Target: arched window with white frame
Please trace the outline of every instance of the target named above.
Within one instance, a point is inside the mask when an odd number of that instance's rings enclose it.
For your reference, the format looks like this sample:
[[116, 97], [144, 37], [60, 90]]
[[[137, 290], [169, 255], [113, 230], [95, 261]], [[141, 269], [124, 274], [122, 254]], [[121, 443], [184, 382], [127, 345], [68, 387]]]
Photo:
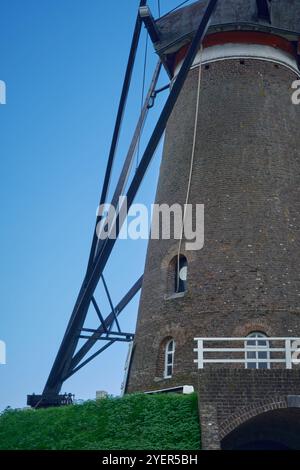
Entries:
[[170, 339], [167, 343], [165, 349], [165, 361], [164, 374], [164, 378], [171, 378], [173, 375], [174, 363], [175, 349], [176, 345], [174, 339]]
[[270, 369], [270, 359], [269, 342], [266, 335], [261, 332], [253, 332], [246, 337], [248, 338], [245, 342], [245, 347], [246, 351], [245, 356], [245, 364], [247, 369]]

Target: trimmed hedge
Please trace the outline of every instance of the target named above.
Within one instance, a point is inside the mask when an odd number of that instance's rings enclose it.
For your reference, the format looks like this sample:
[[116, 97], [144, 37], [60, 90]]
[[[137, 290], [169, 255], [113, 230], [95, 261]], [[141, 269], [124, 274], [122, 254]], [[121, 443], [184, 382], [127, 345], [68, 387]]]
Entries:
[[0, 417], [0, 450], [30, 450], [35, 449], [68, 450], [200, 450], [200, 435], [197, 400], [197, 395], [162, 394], [156, 395], [135, 394], [119, 398], [109, 398], [97, 401], [90, 401], [83, 404], [64, 407], [35, 410], [30, 409], [5, 411]]

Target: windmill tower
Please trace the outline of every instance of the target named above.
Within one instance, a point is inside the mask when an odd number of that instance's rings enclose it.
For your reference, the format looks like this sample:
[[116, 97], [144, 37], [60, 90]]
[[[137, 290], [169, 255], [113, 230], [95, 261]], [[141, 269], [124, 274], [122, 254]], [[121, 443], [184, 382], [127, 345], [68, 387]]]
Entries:
[[[172, 389], [192, 384], [198, 392], [204, 448], [245, 448], [253, 446], [300, 448], [300, 442], [294, 436], [300, 432], [300, 372], [294, 359], [300, 330], [300, 107], [292, 103], [293, 83], [299, 79], [300, 29], [300, 0], [225, 0], [219, 2], [201, 47], [198, 52], [167, 125], [163, 156], [156, 198], [156, 204], [205, 204], [205, 243], [201, 250], [186, 250], [185, 239], [151, 240], [149, 244], [132, 358], [126, 392]], [[148, 10], [143, 12], [146, 25], [155, 43], [155, 47], [174, 83], [207, 3], [200, 1], [153, 22]], [[285, 430], [287, 421], [291, 432]]]
[[[132, 343], [124, 387], [125, 392], [181, 391], [188, 384], [198, 392], [203, 449], [300, 449], [300, 285], [299, 276], [300, 238], [300, 141], [299, 124], [300, 0], [201, 0], [154, 20], [145, 0], [140, 1], [99, 205], [106, 203], [115, 154], [143, 21], [160, 59], [157, 66], [112, 198], [112, 206], [126, 191], [127, 203], [126, 215], [134, 200], [165, 129], [166, 135], [156, 199], [157, 206], [171, 208], [178, 204], [183, 210], [180, 235], [150, 240], [144, 275], [137, 280], [116, 306], [113, 303], [103, 274], [118, 237], [123, 218], [120, 209], [113, 221], [112, 231], [117, 237], [100, 239], [97, 228], [104, 216], [97, 216], [87, 269], [64, 336], [42, 394], [28, 396], [28, 404], [35, 407], [58, 406], [72, 402], [70, 395], [59, 394], [64, 382], [118, 341]], [[156, 93], [162, 63], [170, 77], [170, 92], [134, 174], [130, 173], [141, 130]], [[204, 206], [204, 244], [193, 248], [186, 242], [187, 203], [191, 207]], [[136, 334], [123, 331], [118, 320], [120, 314], [142, 287]], [[101, 280], [112, 311], [104, 316], [96, 298], [96, 287]], [[91, 329], [86, 321], [92, 307], [98, 315], [99, 327]], [[195, 210], [191, 217], [198, 239], [202, 240], [202, 228]], [[100, 349], [92, 352], [100, 341]]]

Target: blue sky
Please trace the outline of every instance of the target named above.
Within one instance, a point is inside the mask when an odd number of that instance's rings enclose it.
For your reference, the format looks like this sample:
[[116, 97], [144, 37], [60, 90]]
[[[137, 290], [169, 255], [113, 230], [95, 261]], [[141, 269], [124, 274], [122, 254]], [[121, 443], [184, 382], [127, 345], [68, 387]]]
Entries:
[[[25, 406], [26, 393], [41, 393], [63, 335], [85, 271], [104, 172], [137, 9], [138, 0], [110, 2], [101, 0], [0, 0], [0, 80], [5, 80], [7, 87], [7, 104], [0, 106], [0, 154], [1, 176], [0, 192], [1, 214], [1, 285], [0, 339], [7, 343], [7, 366], [0, 366], [0, 410], [7, 406]], [[119, 395], [128, 345], [117, 345], [110, 349], [66, 383], [61, 391], [74, 392], [77, 398], [94, 398], [96, 389]], [[144, 270], [146, 241], [122, 241], [117, 244], [105, 273], [113, 299], [116, 304]], [[140, 103], [145, 36], [143, 32], [125, 123], [119, 147], [114, 181], [130, 139], [139, 111]], [[159, 150], [136, 201], [149, 204], [153, 202], [160, 160]], [[125, 330], [134, 331], [138, 304], [138, 297], [124, 313], [121, 322]], [[163, 103], [161, 96], [150, 116], [149, 123], [142, 142], [144, 144]], [[156, 59], [151, 46], [148, 54], [147, 83], [150, 78]], [[161, 0], [162, 14], [181, 2], [174, 0]], [[153, 12], [157, 15], [157, 0], [149, 0]], [[99, 288], [97, 295], [99, 302], [104, 296]], [[86, 326], [96, 326], [93, 317]], [[108, 305], [104, 301], [104, 311], [108, 312]], [[160, 84], [165, 84], [167, 79], [163, 76]]]

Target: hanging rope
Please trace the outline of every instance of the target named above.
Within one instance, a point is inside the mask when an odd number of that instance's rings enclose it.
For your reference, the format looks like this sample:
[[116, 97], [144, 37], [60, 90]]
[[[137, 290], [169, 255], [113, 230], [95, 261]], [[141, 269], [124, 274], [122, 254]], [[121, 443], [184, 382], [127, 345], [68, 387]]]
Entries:
[[174, 8], [169, 11], [164, 15], [163, 14], [162, 18], [172, 13], [178, 9], [183, 6], [190, 1], [192, 0], [186, 0], [182, 2]]
[[[144, 56], [143, 75], [142, 84], [141, 105], [141, 111], [142, 113], [144, 103], [145, 91], [146, 76], [147, 68], [148, 45], [148, 39], [149, 37], [147, 32], [146, 34], [146, 39]], [[138, 168], [140, 156], [140, 146], [141, 140], [142, 130], [141, 128], [139, 135], [137, 148], [136, 169]]]
[[191, 154], [190, 167], [188, 183], [184, 211], [183, 220], [181, 230], [181, 234], [179, 242], [177, 258], [177, 293], [179, 289], [180, 275], [180, 255], [182, 243], [185, 222], [186, 216], [187, 205], [189, 200], [193, 170], [194, 161], [197, 136], [197, 133], [199, 114], [200, 95], [201, 89], [202, 67], [202, 61], [203, 47], [201, 44], [199, 65], [198, 80], [197, 94], [196, 105], [193, 138], [192, 150]]

